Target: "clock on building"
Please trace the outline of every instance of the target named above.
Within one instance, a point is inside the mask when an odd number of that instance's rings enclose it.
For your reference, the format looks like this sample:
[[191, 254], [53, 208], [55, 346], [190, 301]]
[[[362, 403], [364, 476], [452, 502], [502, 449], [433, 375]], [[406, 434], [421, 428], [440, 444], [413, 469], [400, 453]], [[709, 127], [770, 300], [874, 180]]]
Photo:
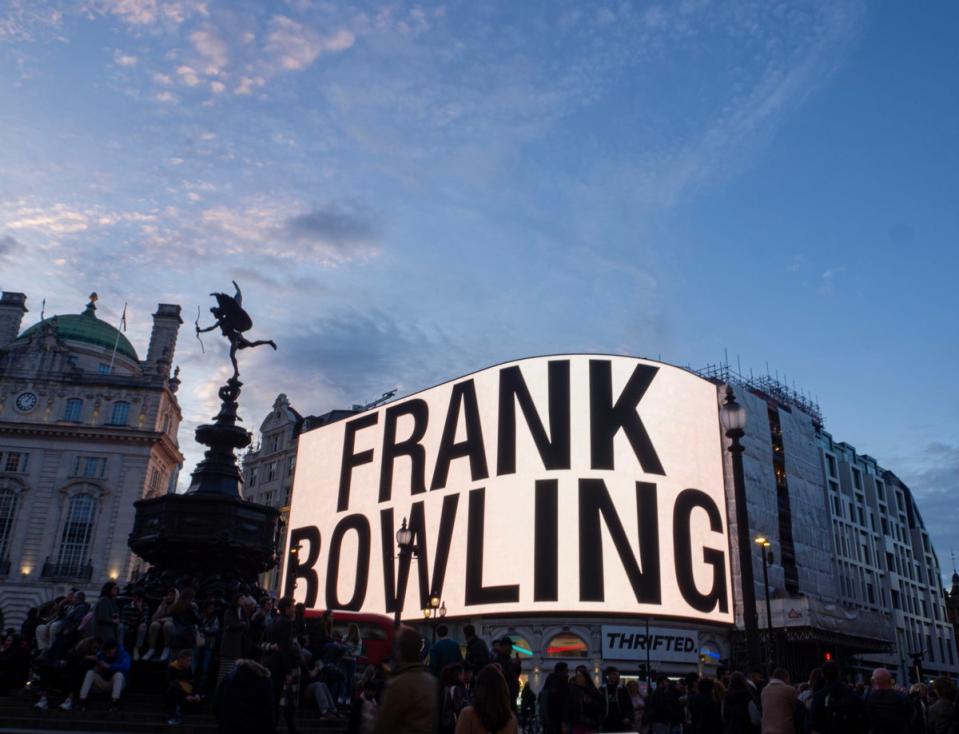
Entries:
[[26, 413], [31, 411], [36, 405], [38, 401], [37, 395], [32, 392], [23, 392], [16, 398], [15, 405], [18, 411]]

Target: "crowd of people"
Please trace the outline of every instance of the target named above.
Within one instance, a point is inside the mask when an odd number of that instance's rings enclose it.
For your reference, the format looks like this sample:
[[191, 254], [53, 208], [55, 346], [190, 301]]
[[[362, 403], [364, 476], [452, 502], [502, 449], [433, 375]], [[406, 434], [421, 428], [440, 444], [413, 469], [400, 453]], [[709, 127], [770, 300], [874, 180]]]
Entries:
[[139, 671], [153, 669], [152, 681], [161, 680], [166, 723], [177, 726], [191, 709], [211, 707], [224, 734], [266, 734], [276, 731], [282, 719], [289, 732], [296, 732], [296, 713], [301, 706], [315, 706], [323, 719], [338, 720], [355, 734], [585, 734], [595, 732], [642, 732], [648, 734], [959, 734], [955, 684], [946, 678], [904, 690], [884, 668], [875, 669], [870, 685], [848, 686], [832, 661], [813, 671], [807, 680], [795, 685], [785, 669], [776, 669], [767, 681], [760, 674], [722, 671], [715, 677], [658, 678], [648, 689], [609, 665], [597, 687], [587, 667], [558, 662], [538, 690], [521, 684], [522, 668], [508, 635], [488, 644], [467, 624], [462, 642], [450, 638], [447, 626], [438, 624], [431, 647], [410, 627], [398, 630], [393, 659], [358, 669], [365, 650], [358, 626], [336, 631], [329, 612], [318, 621], [306, 620], [303, 604], [236, 594], [223, 609], [210, 601], [198, 606], [192, 587], [171, 588], [152, 604], [138, 588], [121, 604], [113, 581], [105, 583], [93, 605], [77, 589], [30, 612], [19, 633], [9, 629], [0, 648], [0, 695], [28, 683], [37, 694], [37, 709], [83, 710], [92, 696], [100, 696], [110, 709], [120, 709], [135, 661]]

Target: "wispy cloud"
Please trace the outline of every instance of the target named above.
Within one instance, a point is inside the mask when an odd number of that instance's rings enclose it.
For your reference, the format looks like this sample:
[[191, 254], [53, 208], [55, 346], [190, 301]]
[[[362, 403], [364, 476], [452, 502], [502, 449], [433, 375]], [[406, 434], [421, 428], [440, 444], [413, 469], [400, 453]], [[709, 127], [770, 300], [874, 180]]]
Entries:
[[269, 23], [265, 50], [283, 70], [292, 71], [301, 70], [309, 66], [322, 54], [342, 52], [354, 45], [355, 35], [347, 29], [340, 29], [325, 35], [303, 24], [285, 16], [277, 15]]

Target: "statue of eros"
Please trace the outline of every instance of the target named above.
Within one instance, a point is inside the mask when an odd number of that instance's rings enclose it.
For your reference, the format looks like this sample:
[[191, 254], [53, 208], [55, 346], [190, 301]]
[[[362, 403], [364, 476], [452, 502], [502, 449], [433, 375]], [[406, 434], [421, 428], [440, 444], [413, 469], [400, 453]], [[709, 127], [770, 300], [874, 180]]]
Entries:
[[238, 350], [266, 345], [270, 345], [273, 349], [277, 349], [276, 343], [271, 340], [262, 340], [250, 341], [242, 334], [252, 328], [253, 323], [251, 318], [242, 306], [242, 294], [236, 281], [232, 281], [236, 291], [234, 296], [222, 293], [210, 293], [217, 299], [217, 305], [209, 310], [216, 320], [214, 324], [206, 328], [200, 328], [199, 323], [199, 315], [195, 324], [197, 337], [202, 333], [206, 333], [218, 328], [230, 343], [230, 358], [234, 368], [233, 379], [238, 379], [239, 373], [236, 355]]

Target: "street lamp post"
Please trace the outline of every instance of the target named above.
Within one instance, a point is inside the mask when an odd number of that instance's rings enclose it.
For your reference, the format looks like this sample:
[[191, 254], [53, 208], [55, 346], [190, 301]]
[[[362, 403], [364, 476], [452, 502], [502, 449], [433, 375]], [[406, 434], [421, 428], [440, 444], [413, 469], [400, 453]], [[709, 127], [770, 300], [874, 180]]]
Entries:
[[428, 607], [423, 609], [424, 617], [431, 621], [432, 643], [435, 644], [436, 640], [436, 632], [437, 620], [445, 617], [447, 609], [444, 602], [440, 599], [438, 594], [434, 592], [430, 597]]
[[400, 626], [405, 594], [400, 593], [405, 590], [402, 580], [404, 564], [408, 565], [411, 559], [415, 554], [412, 542], [413, 533], [407, 526], [407, 521], [404, 516], [400, 529], [396, 533], [396, 540], [398, 548], [398, 556], [400, 560], [399, 569], [397, 576], [397, 596], [394, 617], [394, 630], [398, 630]]
[[[763, 558], [763, 576], [765, 596], [767, 631], [767, 646], [768, 644], [767, 656], [770, 668], [777, 662], [778, 652], [776, 644], [774, 640], [773, 633], [770, 596], [769, 591], [768, 568], [771, 561], [771, 544], [764, 536], [760, 536], [755, 539], [755, 543], [760, 545]], [[766, 671], [771, 674], [772, 670]]]
[[737, 403], [731, 386], [727, 386], [725, 402], [720, 410], [720, 420], [726, 436], [731, 440], [729, 448], [732, 458], [738, 546], [744, 614], [744, 628], [747, 650], [747, 660], [750, 670], [758, 670], [760, 661], [757, 615], [747, 508], [742, 455], [743, 449], [740, 440], [744, 435], [744, 427], [746, 423], [746, 410]]

